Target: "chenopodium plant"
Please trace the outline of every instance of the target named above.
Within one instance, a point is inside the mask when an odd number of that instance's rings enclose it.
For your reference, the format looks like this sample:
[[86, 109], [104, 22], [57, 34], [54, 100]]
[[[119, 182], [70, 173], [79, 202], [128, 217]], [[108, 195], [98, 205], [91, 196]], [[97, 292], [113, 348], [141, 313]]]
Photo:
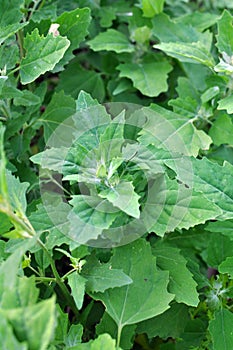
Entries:
[[[1, 231], [0, 300], [0, 340], [4, 348], [35, 349], [116, 349], [131, 349], [134, 340], [144, 348], [190, 349], [232, 349], [231, 313], [232, 284], [232, 238], [233, 216], [232, 165], [222, 159], [233, 160], [228, 146], [232, 146], [232, 84], [232, 16], [225, 10], [221, 17], [204, 13], [193, 14], [172, 19], [163, 12], [163, 1], [158, 1], [158, 6], [154, 6], [143, 0], [127, 19], [130, 37], [125, 34], [125, 19], [119, 28], [110, 28], [113, 23], [98, 12], [102, 27], [110, 29], [96, 35], [94, 27], [88, 44], [95, 53], [95, 64], [92, 56], [84, 56], [88, 63], [98, 70], [107, 51], [114, 66], [114, 74], [108, 69], [108, 85], [106, 89], [99, 73], [81, 68], [82, 57], [73, 59], [73, 51], [85, 37], [91, 19], [89, 7], [65, 12], [67, 5], [50, 3], [42, 10], [24, 1], [8, 2], [1, 0], [1, 66], [0, 189]], [[88, 94], [80, 91], [81, 81], [71, 79], [78, 70], [80, 77], [96, 79], [98, 89], [86, 84], [86, 89], [102, 102], [107, 90], [113, 103], [122, 92], [143, 104], [149, 104], [151, 99], [168, 90], [167, 77], [179, 65], [184, 76], [178, 78], [177, 98], [170, 94], [168, 104], [173, 111], [156, 104], [146, 107], [124, 104], [109, 104], [102, 106]], [[51, 99], [45, 83], [37, 84], [36, 79], [49, 70], [57, 74], [68, 64], [60, 75], [57, 89]], [[36, 133], [40, 141], [31, 160], [40, 166], [40, 195], [34, 192], [38, 177], [27, 156], [32, 153], [30, 146]], [[207, 265], [218, 270], [218, 278], [209, 280], [203, 275]], [[105, 13], [110, 13], [113, 20], [124, 5], [117, 3], [116, 7], [105, 6]], [[213, 34], [206, 30], [217, 22], [218, 28], [217, 43], [211, 52]], [[89, 319], [94, 318], [96, 339], [88, 333], [93, 327]], [[47, 106], [41, 115], [38, 110], [44, 100]], [[143, 95], [140, 101], [134, 91], [138, 91]], [[41, 141], [46, 143], [47, 148], [39, 153], [44, 147]], [[18, 174], [22, 182], [13, 175]], [[172, 13], [172, 6], [167, 9]]]
[[[73, 249], [81, 244], [102, 248], [121, 246], [113, 249], [115, 253], [110, 260], [112, 267], [123, 270], [133, 282], [122, 288], [108, 289], [104, 292], [88, 291], [93, 300], [101, 300], [106, 308], [106, 313], [99, 328], [101, 333], [107, 328], [112, 336], [117, 338], [117, 346], [125, 342], [124, 331], [132, 337], [138, 323], [137, 329], [139, 333], [147, 333], [150, 337], [167, 334], [157, 330], [161, 321], [166, 322], [179, 311], [187, 319], [187, 305], [195, 307], [200, 303], [197, 287], [202, 288], [206, 283], [197, 268], [197, 262], [194, 256], [188, 258], [187, 252], [182, 252], [176, 242], [181, 234], [170, 232], [186, 230], [189, 243], [192, 235], [197, 235], [193, 244], [200, 249], [203, 243], [197, 243], [203, 230], [199, 225], [211, 220], [221, 223], [232, 218], [232, 189], [229, 185], [233, 174], [233, 166], [228, 163], [220, 165], [206, 158], [196, 159], [199, 150], [208, 148], [210, 138], [186, 118], [156, 105], [143, 107], [127, 104], [108, 104], [104, 107], [84, 92], [81, 92], [76, 102], [77, 110], [75, 114], [58, 127], [48, 140], [46, 150], [30, 159], [41, 166], [41, 189], [43, 205], [55, 226], [59, 226], [61, 232], [72, 240], [71, 246]], [[225, 287], [228, 282], [218, 281], [218, 287], [214, 284], [210, 289], [205, 303], [214, 306], [211, 315], [216, 319], [211, 321], [209, 330], [213, 335], [213, 330], [221, 317], [226, 317], [226, 323], [231, 322], [231, 313], [226, 309], [218, 309], [230, 298], [229, 290]], [[144, 238], [150, 234], [156, 233], [157, 240], [151, 239], [151, 248]], [[62, 208], [67, 214], [63, 223], [57, 214]], [[229, 244], [230, 239], [219, 235], [217, 239], [225, 244]], [[207, 328], [206, 321], [200, 321], [199, 327]], [[197, 327], [194, 319], [187, 327]], [[39, 210], [31, 216], [42, 215]], [[216, 263], [211, 263], [208, 256], [207, 261], [213, 267]], [[173, 299], [172, 307], [168, 310], [169, 304]], [[172, 335], [176, 337], [178, 333], [174, 331]], [[56, 173], [61, 175], [59, 182]], [[161, 269], [156, 271], [156, 264]], [[64, 191], [58, 191], [63, 187]]]

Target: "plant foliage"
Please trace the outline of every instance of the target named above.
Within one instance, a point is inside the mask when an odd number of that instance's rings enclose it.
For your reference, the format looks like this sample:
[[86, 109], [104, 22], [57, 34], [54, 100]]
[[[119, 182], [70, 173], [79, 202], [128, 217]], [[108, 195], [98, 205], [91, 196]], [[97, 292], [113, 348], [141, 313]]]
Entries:
[[231, 2], [212, 0], [197, 1], [179, 0], [93, 0], [0, 0], [0, 280], [0, 341], [2, 349], [37, 350], [86, 350], [154, 350], [231, 350], [233, 346], [232, 324], [233, 272], [233, 21]]

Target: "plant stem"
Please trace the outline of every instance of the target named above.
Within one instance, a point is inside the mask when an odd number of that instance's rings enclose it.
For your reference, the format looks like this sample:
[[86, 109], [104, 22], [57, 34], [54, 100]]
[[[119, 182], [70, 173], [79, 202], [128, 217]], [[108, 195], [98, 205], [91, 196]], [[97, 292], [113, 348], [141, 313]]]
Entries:
[[56, 282], [56, 278], [46, 277], [40, 276], [42, 277], [35, 277], [35, 280], [39, 282], [49, 282], [47, 283], [52, 282]]
[[58, 272], [56, 268], [55, 263], [49, 252], [47, 248], [42, 241], [38, 238], [37, 241], [38, 243], [44, 251], [48, 258], [50, 262], [51, 268], [56, 282], [59, 286], [68, 304], [76, 316], [77, 314], [78, 316], [79, 312], [74, 302], [74, 301], [69, 292]]
[[122, 326], [118, 326], [117, 341], [116, 345], [116, 349], [119, 349], [120, 347], [120, 343], [122, 330]]
[[24, 56], [25, 52], [23, 45], [24, 37], [22, 29], [18, 31], [17, 34], [17, 40], [19, 48], [20, 54], [20, 55], [21, 60]]

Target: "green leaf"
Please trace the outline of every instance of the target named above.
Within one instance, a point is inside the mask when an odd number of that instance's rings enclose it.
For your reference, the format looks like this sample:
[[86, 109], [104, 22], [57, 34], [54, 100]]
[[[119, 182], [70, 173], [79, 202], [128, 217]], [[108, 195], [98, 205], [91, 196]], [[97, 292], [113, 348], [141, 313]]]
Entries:
[[232, 329], [233, 315], [229, 310], [222, 308], [221, 310], [215, 313], [215, 317], [214, 319], [210, 321], [209, 328], [210, 334], [212, 338], [213, 342], [213, 349], [216, 350], [228, 350], [232, 348], [233, 346], [233, 336]]
[[157, 14], [161, 13], [163, 10], [163, 8], [165, 0], [155, 0], [157, 1], [151, 0], [142, 0], [142, 7], [143, 15], [150, 18]]
[[15, 336], [12, 328], [8, 322], [7, 321], [5, 317], [1, 316], [0, 319], [0, 341], [2, 349], [6, 349], [23, 350], [27, 350], [28, 348], [26, 342], [19, 342]]
[[72, 324], [70, 328], [68, 333], [65, 338], [65, 343], [68, 349], [71, 347], [78, 345], [80, 343], [81, 343], [83, 332], [83, 326], [80, 324]]
[[27, 90], [22, 90], [24, 91], [20, 91], [20, 96], [15, 97], [14, 100], [14, 105], [17, 106], [32, 106], [37, 105], [41, 103], [41, 101], [40, 97]]
[[122, 181], [114, 187], [104, 190], [99, 193], [100, 198], [106, 198], [109, 202], [113, 204], [113, 206], [118, 208], [127, 214], [133, 217], [138, 218], [140, 217], [139, 202], [138, 203], [139, 198], [140, 198], [134, 190], [134, 186], [133, 186], [132, 182], [130, 182]]
[[103, 292], [107, 289], [111, 288], [120, 287], [132, 283], [131, 278], [124, 273], [121, 269], [113, 269], [110, 264], [100, 264], [96, 260], [96, 264], [90, 265], [86, 263], [82, 270], [82, 276], [84, 276], [87, 281], [86, 286], [87, 291], [92, 292]]
[[183, 331], [189, 319], [188, 307], [181, 303], [173, 303], [170, 308], [160, 315], [157, 316], [139, 323], [137, 326], [137, 334], [146, 333], [150, 339], [151, 338], [158, 336], [161, 338], [166, 339], [170, 337], [173, 338], [180, 338]]
[[5, 313], [4, 311], [0, 311], [8, 320], [12, 326], [17, 337], [21, 341], [27, 341], [30, 349], [41, 350], [46, 350], [53, 334], [54, 329], [55, 325], [55, 298], [53, 297], [37, 304], [24, 307], [23, 308], [9, 309]]
[[46, 237], [46, 242], [45, 242], [47, 249], [51, 249], [55, 247], [55, 246], [59, 246], [63, 244], [70, 244], [70, 240], [67, 236], [69, 231], [69, 222], [67, 218], [70, 211], [70, 206], [62, 201], [57, 203], [51, 198], [47, 200], [46, 207], [40, 204], [37, 208], [29, 217], [30, 221], [34, 228], [38, 233], [43, 232], [48, 232], [48, 235]]
[[12, 209], [16, 211], [18, 213], [25, 213], [27, 206], [26, 196], [26, 192], [29, 186], [29, 183], [23, 182], [25, 183], [21, 183], [18, 178], [14, 176], [7, 170], [6, 174], [6, 178], [8, 191], [9, 204], [10, 203]]
[[232, 24], [233, 18], [230, 13], [226, 10], [224, 10], [222, 15], [218, 21], [217, 23], [218, 25], [218, 30], [217, 41], [216, 45], [221, 53], [223, 54], [223, 53], [231, 57], [233, 54], [233, 28]]
[[233, 146], [233, 141], [232, 137], [233, 131], [233, 126], [232, 119], [226, 114], [220, 114], [217, 118], [213, 123], [209, 131], [209, 134], [213, 141], [215, 145], [220, 146], [218, 145], [224, 144], [228, 144], [232, 146]]
[[101, 234], [103, 230], [109, 228], [115, 219], [117, 215], [118, 211], [108, 202], [97, 197], [84, 195], [75, 195], [70, 202], [73, 206], [73, 210], [69, 213], [68, 217], [70, 224], [70, 229], [69, 236], [74, 240], [80, 243], [85, 243], [92, 239], [96, 239]]
[[83, 304], [85, 292], [86, 278], [85, 278], [76, 272], [74, 272], [68, 276], [68, 283], [71, 289], [71, 294], [73, 297], [76, 305], [79, 311], [81, 309]]
[[228, 113], [231, 114], [233, 113], [233, 95], [232, 95], [225, 97], [226, 98], [220, 100], [219, 102], [218, 100], [218, 109], [221, 110], [227, 110]]
[[[109, 316], [107, 312], [104, 312], [103, 316], [100, 322], [96, 327], [96, 331], [97, 335], [103, 334], [106, 333], [110, 334], [111, 337], [115, 339], [117, 338], [117, 326], [113, 319]], [[133, 342], [135, 334], [136, 325], [128, 325], [130, 326], [125, 326], [122, 331], [121, 342], [120, 340], [120, 345], [122, 349], [131, 349], [133, 345]]]
[[114, 51], [118, 53], [127, 52], [133, 52], [134, 48], [132, 44], [128, 41], [127, 37], [122, 33], [114, 29], [109, 29], [105, 32], [103, 32], [99, 34], [93, 39], [88, 42], [92, 50], [97, 51], [105, 50], [108, 51]]
[[210, 137], [201, 130], [196, 129], [194, 124], [195, 118], [190, 119], [185, 115], [180, 115], [154, 104], [149, 108], [143, 108], [144, 113], [147, 118], [147, 122], [140, 133], [142, 136], [138, 139], [142, 144], [146, 146], [150, 144], [157, 146], [155, 147], [163, 148], [171, 152], [178, 152], [182, 154], [197, 156], [200, 149], [208, 149], [212, 141]]
[[207, 249], [207, 256], [206, 260], [209, 266], [216, 268], [228, 257], [232, 257], [233, 242], [230, 238], [219, 233], [214, 233], [216, 234], [212, 235], [209, 241]]
[[[163, 43], [172, 43], [181, 42], [186, 43], [194, 42], [198, 41], [200, 35], [188, 22], [188, 25], [183, 23], [183, 21], [180, 22], [182, 23], [177, 23], [169, 18], [165, 13], [162, 13], [158, 15], [153, 19], [152, 20], [153, 27], [152, 29], [152, 33]], [[199, 15], [200, 17], [200, 13], [198, 13]]]
[[1, 0], [0, 5], [0, 27], [2, 27], [10, 25], [14, 23], [20, 22], [23, 16], [22, 12], [21, 11], [21, 7], [23, 6], [24, 2], [23, 0]]
[[5, 27], [0, 27], [0, 44], [1, 44], [8, 38], [13, 35], [17, 32], [23, 28], [27, 25], [27, 22], [23, 23], [17, 23], [11, 24]]
[[22, 84], [27, 84], [32, 82], [42, 74], [53, 69], [63, 56], [70, 44], [69, 40], [64, 37], [59, 36], [55, 37], [51, 34], [48, 34], [46, 37], [40, 36], [37, 27], [31, 34], [27, 34], [24, 41], [24, 47], [26, 51], [26, 56], [22, 59], [20, 67], [20, 75]]
[[134, 87], [138, 89], [141, 93], [147, 96], [153, 97], [157, 96], [162, 92], [167, 91], [168, 87], [167, 83], [168, 73], [172, 71], [172, 66], [168, 62], [164, 61], [162, 62], [145, 62], [137, 64], [135, 63], [128, 63], [120, 64], [117, 68], [120, 72], [120, 77], [126, 77], [132, 80]]
[[[123, 327], [132, 324], [139, 322], [157, 315], [165, 311], [169, 306], [169, 302], [173, 299], [173, 295], [167, 292], [168, 277], [167, 273], [156, 269], [156, 259], [152, 256], [150, 245], [144, 240], [140, 239], [132, 243], [114, 250], [114, 254], [110, 261], [113, 268], [122, 268], [125, 273], [133, 280], [133, 283], [120, 288], [109, 289], [103, 293], [97, 293], [93, 295], [94, 299], [101, 300], [106, 307], [106, 311], [114, 320], [118, 327], [118, 335], [120, 335]], [[142, 265], [140, 257], [146, 257]]]
[[[222, 166], [216, 163], [212, 162], [206, 158], [200, 160], [192, 159], [192, 163], [187, 169], [187, 163], [185, 166], [185, 162], [178, 159], [176, 161], [176, 166], [179, 170], [179, 174], [177, 177], [178, 179], [195, 190], [200, 192], [209, 200], [216, 204], [222, 211], [218, 216], [219, 220], [233, 219], [233, 189], [231, 185], [231, 181], [233, 174], [233, 167], [230, 163], [226, 162]], [[176, 171], [171, 161], [165, 161], [166, 164], [171, 167]]]
[[169, 271], [170, 281], [168, 287], [169, 292], [175, 295], [175, 300], [179, 303], [183, 303], [192, 306], [197, 306], [199, 302], [198, 294], [196, 289], [197, 285], [193, 278], [192, 273], [188, 270], [187, 266], [187, 262], [185, 258], [181, 254], [179, 249], [172, 247], [165, 243], [156, 244], [152, 250], [157, 259], [157, 266], [162, 270]]
[[68, 63], [74, 56], [72, 52], [79, 47], [79, 45], [84, 39], [88, 33], [88, 28], [91, 20], [90, 13], [90, 8], [84, 8], [80, 9], [78, 8], [69, 12], [65, 12], [56, 19], [56, 24], [60, 24], [58, 30], [61, 36], [66, 37], [70, 41], [70, 45], [63, 57], [55, 67], [54, 71], [62, 70], [64, 65]]
[[[89, 341], [88, 343], [83, 343], [71, 349], [74, 350], [115, 350], [116, 348], [116, 344], [115, 340], [113, 340], [109, 334], [101, 334], [97, 339]], [[121, 350], [120, 346], [116, 349]]]
[[14, 289], [10, 289], [6, 288], [4, 289], [2, 294], [0, 297], [1, 300], [0, 305], [2, 309], [13, 309], [21, 307], [26, 307], [35, 304], [38, 298], [39, 294], [39, 290], [36, 288], [35, 283], [35, 278], [36, 277], [32, 276], [29, 278], [25, 277], [17, 277], [16, 282]]
[[[192, 188], [186, 187], [183, 183], [179, 184], [176, 180], [171, 180], [163, 175], [159, 175], [154, 182], [152, 187], [148, 189], [148, 196], [146, 204], [146, 210], [143, 211], [142, 218], [144, 221], [149, 232], [156, 232], [157, 235], [162, 236], [167, 232], [173, 232], [176, 228], [181, 229], [188, 229], [198, 224], [204, 223], [206, 220], [214, 219], [220, 215], [221, 211], [218, 207], [199, 192], [197, 192]], [[156, 208], [156, 213], [154, 209], [154, 208]]]
[[106, 128], [104, 132], [100, 137], [100, 144], [99, 148], [101, 153], [101, 158], [108, 164], [116, 157], [121, 157], [121, 149], [123, 144], [125, 140], [124, 138], [125, 116], [125, 111], [123, 111], [123, 112], [113, 119], [111, 123]]
[[101, 102], [104, 100], [105, 94], [105, 88], [103, 80], [100, 74], [93, 70], [87, 70], [82, 68], [79, 64], [75, 58], [70, 63], [66, 68], [64, 72], [62, 72], [60, 76], [60, 80], [58, 86], [58, 90], [64, 90], [66, 94], [70, 95], [76, 99], [82, 90], [86, 92], [91, 94], [91, 96]]
[[163, 51], [168, 55], [177, 59], [181, 61], [181, 62], [198, 63], [205, 65], [212, 68], [215, 64], [215, 63], [212, 56], [206, 48], [203, 43], [199, 42], [185, 43], [178, 42], [180, 43], [165, 43], [157, 44], [153, 46], [156, 49], [162, 50]]
[[[191, 12], [176, 18], [175, 21], [180, 26], [182, 26], [182, 24], [186, 24], [187, 25], [186, 29], [193, 27], [199, 31], [202, 32], [206, 30], [207, 28], [211, 27], [216, 23], [219, 18], [218, 14], [213, 13], [196, 11], [195, 12]], [[190, 38], [190, 41], [192, 41], [192, 38]], [[184, 33], [185, 35], [185, 30]]]
[[229, 274], [231, 279], [233, 278], [233, 257], [231, 256], [232, 257], [227, 257], [218, 267], [218, 271], [223, 274]]
[[[45, 111], [42, 115], [38, 122], [42, 122], [43, 126], [44, 124], [45, 141], [48, 141], [49, 137], [60, 124], [63, 123], [70, 117], [75, 113], [75, 103], [74, 99], [70, 96], [65, 95], [63, 91], [61, 91], [57, 93], [56, 92], [54, 93], [52, 98]], [[64, 128], [64, 123], [63, 126]]]
[[95, 106], [99, 105], [98, 101], [97, 100], [92, 98], [91, 95], [82, 90], [81, 90], [76, 101], [76, 110], [79, 111]]

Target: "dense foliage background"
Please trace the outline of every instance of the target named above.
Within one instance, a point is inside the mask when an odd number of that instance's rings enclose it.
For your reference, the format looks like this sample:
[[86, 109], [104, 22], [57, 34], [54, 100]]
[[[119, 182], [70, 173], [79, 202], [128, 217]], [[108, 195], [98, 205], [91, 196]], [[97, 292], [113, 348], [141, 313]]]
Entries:
[[128, 349], [161, 350], [233, 350], [233, 136], [233, 30], [232, 3], [224, 0], [140, 0], [136, 1], [80, 0], [0, 0], [0, 287], [0, 348], [7, 350], [83, 349], [100, 350]]

